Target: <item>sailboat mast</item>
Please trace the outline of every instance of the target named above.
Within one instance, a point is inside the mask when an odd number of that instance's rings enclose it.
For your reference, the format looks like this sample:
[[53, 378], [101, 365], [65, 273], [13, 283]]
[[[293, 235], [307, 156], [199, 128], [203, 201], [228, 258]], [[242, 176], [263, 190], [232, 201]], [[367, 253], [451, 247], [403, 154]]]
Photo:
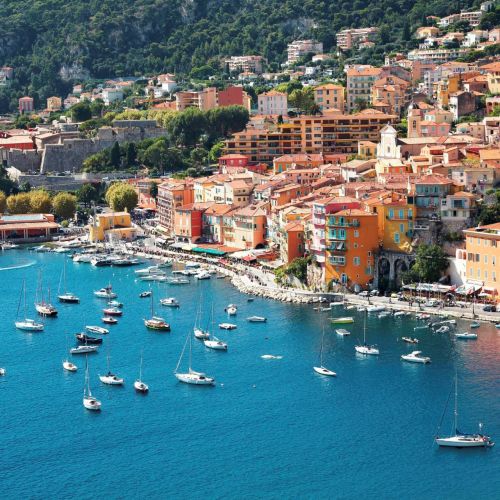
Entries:
[[364, 337], [363, 337], [364, 339], [364, 344], [366, 344], [366, 319], [367, 313], [365, 310], [364, 319], [363, 331]]
[[457, 401], [458, 397], [457, 380], [457, 372], [455, 375], [455, 399], [454, 416], [454, 420], [455, 432], [457, 432], [458, 422], [458, 406]]

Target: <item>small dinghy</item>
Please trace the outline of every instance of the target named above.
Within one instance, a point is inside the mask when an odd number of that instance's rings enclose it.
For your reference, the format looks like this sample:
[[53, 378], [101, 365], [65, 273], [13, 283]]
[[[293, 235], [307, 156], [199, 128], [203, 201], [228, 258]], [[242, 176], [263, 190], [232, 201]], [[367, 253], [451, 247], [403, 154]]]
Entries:
[[104, 335], [109, 334], [109, 330], [108, 330], [105, 328], [98, 326], [91, 325], [85, 327], [87, 331], [91, 332], [91, 333]]
[[402, 336], [402, 340], [406, 342], [411, 344], [415, 344], [419, 343], [419, 340], [417, 338], [403, 337]]
[[476, 333], [470, 332], [463, 332], [461, 333], [456, 333], [455, 336], [458, 339], [463, 339], [467, 340], [470, 339], [474, 339], [474, 340], [478, 338], [478, 336]]
[[425, 364], [430, 363], [430, 358], [428, 357], [421, 356], [421, 351], [414, 351], [411, 353], [406, 355], [402, 355], [401, 358], [403, 360], [409, 362]]
[[336, 329], [335, 331], [337, 335], [343, 336], [347, 336], [352, 335], [350, 334], [352, 333], [345, 329]]
[[102, 322], [106, 324], [117, 324], [118, 322], [117, 318], [106, 316], [102, 318]]
[[233, 330], [237, 328], [237, 325], [229, 323], [220, 323], [219, 326], [222, 329], [229, 330]]
[[248, 317], [247, 320], [249, 322], [265, 322], [268, 320], [264, 317], [256, 316], [250, 316], [252, 317]]
[[139, 298], [146, 298], [151, 296], [152, 292], [150, 291], [144, 291], [139, 294]]

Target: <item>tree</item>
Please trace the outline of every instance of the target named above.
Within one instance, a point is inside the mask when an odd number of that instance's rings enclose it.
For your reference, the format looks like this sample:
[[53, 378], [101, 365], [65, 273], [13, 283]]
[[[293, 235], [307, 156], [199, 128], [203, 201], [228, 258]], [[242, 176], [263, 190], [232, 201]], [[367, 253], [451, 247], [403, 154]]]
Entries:
[[106, 193], [105, 197], [108, 204], [114, 211], [121, 211], [126, 210], [129, 212], [137, 206], [138, 200], [138, 196], [133, 187], [128, 184], [122, 183], [113, 183]]
[[105, 106], [104, 101], [100, 98], [96, 98], [90, 105], [90, 107], [91, 115], [95, 117], [101, 117]]
[[168, 129], [176, 143], [182, 146], [189, 147], [196, 145], [200, 138], [207, 128], [207, 119], [205, 113], [196, 108], [190, 107], [172, 118], [168, 125]]
[[4, 213], [7, 205], [6, 204], [6, 196], [4, 192], [2, 191], [0, 191], [0, 213]]
[[66, 192], [61, 192], [53, 197], [52, 204], [55, 215], [63, 219], [68, 219], [73, 218], [76, 211], [76, 204], [77, 200], [76, 196]]
[[312, 87], [306, 87], [308, 88], [298, 89], [294, 90], [289, 96], [288, 102], [292, 107], [296, 108], [302, 112], [307, 114], [311, 114], [311, 112], [315, 106], [314, 96], [314, 92]]
[[30, 213], [50, 213], [52, 206], [50, 196], [46, 191], [42, 190], [35, 190], [28, 193], [30, 204]]
[[135, 144], [131, 142], [126, 145], [125, 161], [127, 166], [135, 166], [137, 161], [137, 148]]
[[70, 112], [73, 122], [81, 122], [89, 120], [92, 118], [92, 114], [90, 106], [88, 102], [80, 102], [71, 107]]
[[78, 201], [82, 203], [87, 207], [89, 206], [92, 201], [98, 201], [98, 193], [94, 186], [90, 184], [85, 184], [80, 188], [79, 188], [76, 194]]
[[9, 196], [6, 201], [7, 203], [7, 208], [10, 214], [26, 214], [30, 212], [31, 208], [30, 202], [30, 198], [29, 194], [25, 193], [20, 193], [18, 194]]
[[112, 147], [110, 151], [110, 164], [115, 167], [119, 167], [121, 163], [121, 154], [120, 147], [118, 143], [119, 142], [115, 142]]
[[225, 142], [224, 141], [220, 141], [216, 143], [215, 143], [210, 150], [209, 154], [209, 158], [212, 163], [217, 163], [219, 159], [223, 154], [225, 146]]
[[449, 264], [446, 254], [440, 246], [435, 244], [429, 245], [422, 244], [418, 247], [416, 253], [416, 258], [414, 266], [405, 274], [404, 279], [410, 281], [419, 281], [431, 283], [439, 280]]

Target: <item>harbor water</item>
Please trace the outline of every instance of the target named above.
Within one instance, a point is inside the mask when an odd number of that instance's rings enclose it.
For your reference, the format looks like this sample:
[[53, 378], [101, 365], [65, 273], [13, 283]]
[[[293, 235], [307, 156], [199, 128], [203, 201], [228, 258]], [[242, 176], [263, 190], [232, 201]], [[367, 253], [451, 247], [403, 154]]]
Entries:
[[[500, 498], [500, 444], [490, 449], [439, 449], [433, 442], [458, 370], [459, 430], [476, 433], [479, 421], [493, 440], [500, 441], [500, 332], [491, 325], [480, 325], [477, 341], [456, 341], [452, 333], [439, 334], [413, 328], [420, 324], [414, 317], [367, 318], [367, 341], [379, 345], [380, 357], [359, 357], [353, 347], [363, 336], [363, 313], [338, 307], [329, 312], [316, 312], [311, 305], [285, 304], [258, 298], [250, 302], [225, 279], [191, 280], [189, 285], [152, 284], [155, 311], [172, 325], [171, 333], [148, 332], [142, 321], [151, 315], [151, 299], [138, 297], [150, 285], [135, 278], [135, 268], [101, 268], [75, 263], [65, 255], [14, 250], [0, 253], [0, 365], [8, 371], [0, 380], [1, 431], [0, 438], [1, 499], [34, 498], [254, 498], [446, 498]], [[105, 301], [94, 296], [93, 291], [111, 283], [123, 305], [123, 315], [95, 354], [88, 356], [92, 393], [102, 401], [102, 413], [91, 413], [82, 407], [85, 357], [71, 356], [79, 368], [75, 374], [62, 370], [62, 361], [85, 325], [100, 325]], [[192, 367], [216, 378], [216, 387], [194, 387], [177, 382], [173, 374], [188, 333], [192, 331], [201, 296], [204, 327], [210, 327], [210, 312], [213, 304], [216, 336], [228, 343], [228, 352], [209, 350], [193, 338]], [[15, 330], [14, 324], [24, 278], [27, 290], [28, 317], [35, 318], [34, 302], [39, 269], [59, 311], [57, 319], [44, 319], [45, 331], [31, 334]], [[67, 289], [81, 298], [79, 305], [59, 304], [55, 298], [65, 259]], [[125, 379], [124, 387], [103, 386], [97, 375], [106, 373], [108, 356], [111, 370]], [[324, 327], [323, 364], [338, 373], [336, 378], [322, 377], [312, 371], [318, 362]], [[403, 363], [399, 357], [416, 349], [433, 360], [429, 365]], [[143, 355], [143, 379], [151, 388], [145, 397], [134, 392], [133, 383], [138, 375], [141, 351]], [[452, 432], [453, 400], [451, 396], [440, 433]], [[354, 325], [331, 325], [329, 316], [354, 316]], [[178, 309], [161, 307], [158, 299], [173, 296], [181, 303]], [[238, 305], [238, 314], [229, 318], [223, 310], [230, 302]], [[237, 323], [237, 330], [226, 331], [216, 328], [219, 322]], [[248, 323], [245, 318], [255, 315], [267, 317], [267, 323]], [[402, 342], [401, 336], [419, 337], [418, 347]], [[353, 335], [338, 337], [334, 328], [347, 328]], [[459, 322], [456, 331], [467, 331], [468, 322]], [[266, 353], [282, 359], [261, 359]]]

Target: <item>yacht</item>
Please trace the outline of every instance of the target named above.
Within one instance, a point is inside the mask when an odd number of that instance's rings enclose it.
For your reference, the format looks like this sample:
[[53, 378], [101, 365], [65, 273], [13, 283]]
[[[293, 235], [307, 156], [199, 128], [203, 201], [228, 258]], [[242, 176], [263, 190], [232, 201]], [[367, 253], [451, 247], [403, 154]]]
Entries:
[[429, 357], [421, 356], [421, 351], [414, 351], [409, 354], [401, 356], [401, 359], [408, 362], [426, 364], [431, 362], [431, 360]]
[[111, 308], [107, 308], [103, 309], [103, 313], [107, 316], [122, 316], [123, 312], [122, 310], [117, 307], [109, 307]]
[[252, 316], [247, 318], [246, 318], [248, 322], [265, 322], [268, 320], [264, 317], [256, 316]]
[[87, 331], [92, 332], [90, 333], [105, 335], [105, 334], [109, 334], [109, 330], [105, 328], [98, 326], [90, 325], [85, 327]]
[[146, 298], [151, 296], [152, 292], [150, 291], [144, 291], [139, 294], [139, 298]]
[[222, 350], [227, 351], [228, 348], [227, 343], [224, 342], [214, 336], [213, 337], [212, 339], [206, 339], [203, 341], [205, 346], [208, 348], [215, 350]]
[[456, 333], [455, 336], [458, 339], [465, 339], [467, 340], [474, 339], [474, 340], [478, 338], [478, 336], [476, 333], [470, 332], [465, 332], [461, 333]]
[[166, 298], [160, 299], [160, 302], [162, 306], [177, 308], [181, 306], [180, 305], [177, 299], [173, 297], [168, 297], [170, 298]]
[[117, 324], [118, 322], [119, 321], [115, 318], [113, 317], [109, 317], [105, 316], [101, 318], [102, 322], [106, 324]]
[[133, 272], [137, 275], [140, 276], [146, 276], [156, 274], [165, 274], [165, 272], [158, 266], [150, 266], [148, 267], [143, 269], [139, 269]]
[[368, 345], [366, 342], [366, 313], [364, 317], [363, 336], [363, 344], [361, 345], [356, 345], [355, 347], [355, 351], [360, 354], [367, 355], [379, 355], [379, 349], [372, 345]]
[[194, 337], [200, 340], [206, 340], [210, 338], [210, 333], [207, 331], [205, 331], [201, 328], [199, 328], [195, 327], [193, 331], [194, 331]]
[[138, 392], [145, 394], [149, 391], [149, 386], [145, 383], [142, 380], [142, 369], [143, 359], [142, 352], [141, 352], [139, 377], [134, 383], [134, 389]]
[[[454, 433], [447, 437], [436, 437], [435, 441], [439, 446], [446, 447], [462, 448], [483, 447], [490, 447], [494, 446], [494, 443], [490, 437], [483, 434], [482, 431], [482, 423], [479, 424], [479, 432], [475, 434], [469, 434], [463, 433], [458, 430], [458, 393], [457, 374], [455, 374], [455, 393], [454, 416]], [[445, 407], [439, 428], [441, 427], [442, 420], [446, 411], [446, 407]], [[446, 406], [448, 405], [447, 401]]]
[[89, 336], [84, 333], [79, 333], [75, 335], [77, 342], [79, 342], [85, 344], [99, 345], [102, 344], [103, 340], [102, 338], [93, 337]]
[[94, 353], [98, 351], [98, 346], [94, 345], [81, 345], [70, 349], [70, 353], [74, 355], [79, 354], [83, 354]]
[[209, 273], [206, 271], [202, 270], [197, 274], [195, 276], [196, 279], [201, 280], [210, 279], [211, 277], [210, 273]]
[[338, 317], [334, 318], [331, 318], [330, 321], [335, 324], [347, 324], [354, 323], [354, 318], [352, 317]]
[[100, 379], [102, 383], [109, 385], [123, 385], [124, 383], [124, 379], [117, 376], [110, 371], [105, 375], [99, 375], [99, 379]]
[[[62, 273], [59, 285], [58, 296], [58, 300], [63, 303], [77, 304], [81, 301], [76, 295], [72, 293], [67, 291], [66, 280], [66, 260], [64, 263]], [[60, 293], [61, 289], [61, 285], [63, 285], [64, 292]]]
[[149, 319], [145, 319], [144, 322], [145, 325], [148, 329], [160, 331], [170, 331], [170, 326], [164, 319], [164, 318], [156, 316], [154, 316]]
[[[174, 374], [178, 381], [188, 384], [194, 385], [213, 386], [215, 385], [215, 379], [211, 377], [208, 377], [205, 373], [194, 371], [191, 366], [192, 350], [192, 336], [188, 333], [186, 340], [176, 367], [174, 371]], [[179, 368], [183, 358], [186, 347], [189, 341], [189, 363], [187, 372], [179, 372]]]
[[220, 323], [219, 326], [219, 328], [227, 330], [233, 330], [237, 328], [237, 325], [230, 323]]
[[78, 370], [77, 366], [68, 360], [64, 360], [62, 364], [63, 367], [66, 371], [75, 372]]
[[110, 300], [116, 298], [117, 294], [116, 293], [112, 291], [112, 289], [111, 285], [107, 285], [109, 286], [99, 289], [101, 290], [94, 291], [94, 294], [96, 297], [103, 298]]
[[16, 321], [15, 323], [15, 327], [20, 330], [32, 332], [36, 332], [43, 331], [44, 327], [43, 323], [39, 323], [32, 319], [30, 319], [26, 318], [26, 319], [20, 321]]
[[6, 369], [2, 367], [0, 369], [0, 376], [5, 376], [6, 374]]
[[233, 304], [229, 304], [225, 310], [226, 313], [231, 316], [232, 315], [236, 315], [237, 313], [237, 306]]
[[345, 329], [336, 329], [335, 331], [338, 335], [343, 336], [347, 336], [352, 335], [350, 334], [352, 333]]
[[321, 344], [319, 360], [319, 366], [313, 366], [313, 370], [317, 373], [323, 376], [327, 376], [334, 377], [338, 374], [335, 372], [325, 367], [323, 363], [323, 354], [324, 338], [325, 332], [323, 327], [322, 337]]
[[381, 305], [371, 305], [373, 306], [368, 306], [366, 307], [366, 311], [369, 313], [375, 313], [385, 311], [385, 307]]
[[83, 399], [83, 406], [87, 409], [93, 411], [101, 411], [101, 402], [96, 398], [92, 395], [90, 387], [89, 373], [88, 368], [88, 356], [86, 358], [85, 381]]

